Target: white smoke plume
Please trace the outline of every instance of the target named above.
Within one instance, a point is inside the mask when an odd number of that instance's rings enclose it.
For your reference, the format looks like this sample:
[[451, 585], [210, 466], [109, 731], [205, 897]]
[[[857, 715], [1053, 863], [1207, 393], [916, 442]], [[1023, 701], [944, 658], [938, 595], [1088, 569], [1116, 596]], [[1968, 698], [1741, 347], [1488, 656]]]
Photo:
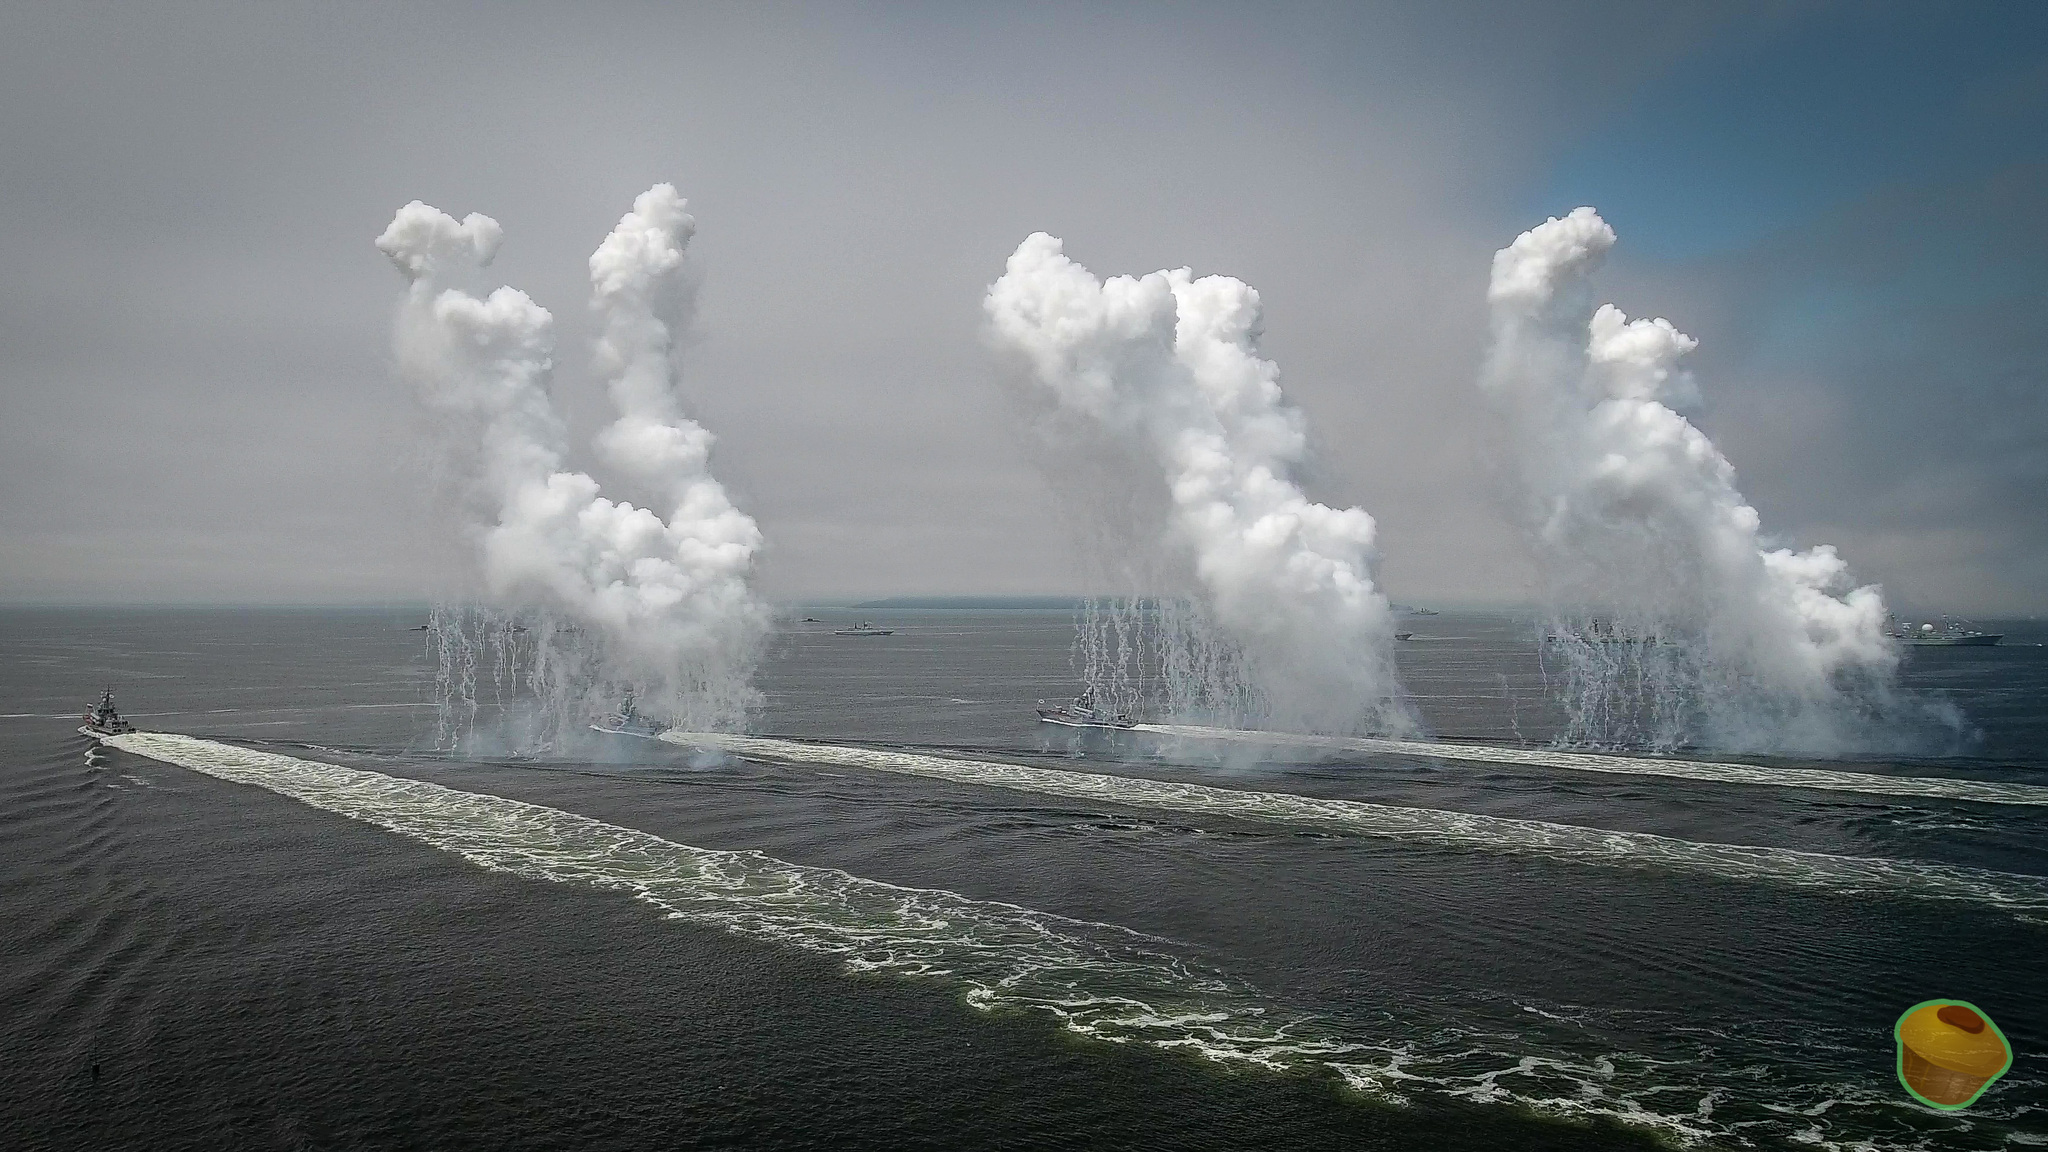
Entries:
[[1261, 311], [1257, 291], [1229, 277], [1194, 278], [1187, 268], [1103, 281], [1063, 254], [1061, 240], [1039, 232], [1024, 240], [984, 299], [995, 340], [1025, 357], [1033, 378], [1067, 411], [1085, 416], [1152, 460], [1170, 494], [1164, 538], [1151, 545], [1183, 555], [1193, 570], [1198, 609], [1229, 644], [1248, 684], [1251, 714], [1227, 719], [1330, 732], [1405, 726], [1391, 665], [1392, 625], [1388, 602], [1373, 582], [1375, 523], [1362, 509], [1335, 509], [1307, 499], [1292, 477], [1306, 454], [1305, 419], [1281, 395], [1276, 364], [1260, 357]]
[[734, 507], [707, 467], [712, 436], [683, 415], [675, 394], [674, 331], [681, 295], [677, 280], [694, 223], [674, 189], [663, 183], [644, 193], [590, 260], [594, 306], [604, 328], [595, 359], [621, 416], [598, 437], [601, 455], [648, 489], [665, 511], [606, 499], [593, 477], [567, 467], [568, 437], [547, 393], [553, 366], [552, 316], [520, 291], [502, 286], [481, 300], [446, 281], [479, 271], [494, 255], [503, 232], [490, 218], [473, 214], [462, 221], [417, 201], [400, 210], [376, 244], [410, 280], [395, 329], [398, 362], [433, 418], [467, 532], [473, 535], [484, 597], [501, 615], [534, 620], [525, 676], [542, 684], [569, 728], [633, 688], [643, 710], [691, 727], [737, 728], [755, 699], [749, 681], [769, 616], [748, 583], [762, 538], [752, 519]]
[[707, 472], [711, 434], [683, 416], [675, 389], [673, 322], [680, 316], [680, 276], [686, 248], [695, 231], [695, 219], [685, 212], [686, 202], [671, 185], [660, 184], [640, 195], [630, 211], [588, 260], [595, 310], [604, 326], [594, 352], [595, 367], [606, 380], [620, 418], [597, 436], [597, 447], [603, 458], [675, 504], [724, 498]]
[[1664, 746], [1699, 744], [1759, 751], [1841, 752], [1897, 736], [1896, 645], [1887, 638], [1885, 605], [1876, 586], [1853, 586], [1845, 563], [1828, 544], [1797, 551], [1767, 544], [1756, 511], [1737, 490], [1733, 466], [1676, 407], [1697, 403], [1698, 392], [1680, 361], [1697, 343], [1664, 319], [1628, 319], [1617, 307], [1592, 304], [1590, 277], [1615, 241], [1615, 233], [1590, 207], [1523, 233], [1494, 257], [1489, 295], [1493, 342], [1482, 387], [1507, 418], [1518, 453], [1524, 508], [1553, 610], [1545, 655], [1565, 671], [1572, 741]]

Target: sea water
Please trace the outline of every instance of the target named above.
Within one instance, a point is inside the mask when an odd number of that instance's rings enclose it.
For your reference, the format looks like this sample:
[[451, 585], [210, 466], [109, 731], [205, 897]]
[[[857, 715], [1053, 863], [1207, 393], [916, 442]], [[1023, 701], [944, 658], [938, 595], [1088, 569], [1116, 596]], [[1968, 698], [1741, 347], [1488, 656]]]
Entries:
[[[0, 613], [0, 844], [5, 844], [0, 1136], [11, 1146], [417, 1145], [875, 1147], [2019, 1147], [2048, 1135], [2047, 899], [2047, 661], [2025, 623], [2005, 623], [2014, 647], [1912, 651], [1908, 683], [1948, 694], [1982, 730], [1968, 758], [1846, 764], [1748, 758], [1601, 758], [1546, 746], [1556, 726], [1532, 629], [1509, 617], [1421, 617], [1399, 651], [1405, 683], [1432, 733], [1419, 747], [1247, 745], [1212, 733], [1078, 734], [1035, 724], [1030, 704], [1073, 695], [1072, 616], [1057, 612], [897, 612], [894, 637], [831, 637], [831, 624], [787, 624], [761, 677], [768, 699], [751, 742], [599, 740], [569, 756], [465, 762], [433, 751], [433, 672], [416, 611], [49, 611]], [[1967, 1114], [1938, 1114], [1907, 1099], [1894, 1078], [1891, 1025], [1901, 1010], [1934, 996], [1970, 1000], [1995, 1018], [2020, 1054], [2010, 1075]], [[145, 733], [100, 749], [75, 733], [74, 715], [106, 684]]]

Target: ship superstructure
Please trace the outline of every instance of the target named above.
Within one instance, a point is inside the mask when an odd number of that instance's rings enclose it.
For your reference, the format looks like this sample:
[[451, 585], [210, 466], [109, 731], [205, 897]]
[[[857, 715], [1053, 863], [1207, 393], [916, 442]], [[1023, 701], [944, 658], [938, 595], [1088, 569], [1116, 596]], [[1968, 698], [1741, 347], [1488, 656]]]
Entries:
[[1082, 728], [1133, 729], [1137, 723], [1132, 717], [1097, 705], [1092, 687], [1085, 690], [1071, 702], [1063, 705], [1052, 705], [1040, 700], [1036, 712], [1042, 722], [1068, 727]]
[[637, 709], [634, 692], [628, 688], [619, 712], [591, 725], [593, 730], [605, 733], [653, 739], [668, 729], [670, 725], [639, 713]]
[[1942, 615], [1939, 623], [1924, 622], [1917, 625], [1888, 617], [1887, 634], [1893, 639], [1913, 646], [1995, 646], [2003, 639], [2003, 634], [1988, 633], [1974, 627], [1970, 622], [1957, 617]]
[[105, 689], [98, 703], [85, 712], [79, 732], [95, 738], [120, 735], [136, 731], [134, 726], [122, 718], [114, 704], [111, 687]]

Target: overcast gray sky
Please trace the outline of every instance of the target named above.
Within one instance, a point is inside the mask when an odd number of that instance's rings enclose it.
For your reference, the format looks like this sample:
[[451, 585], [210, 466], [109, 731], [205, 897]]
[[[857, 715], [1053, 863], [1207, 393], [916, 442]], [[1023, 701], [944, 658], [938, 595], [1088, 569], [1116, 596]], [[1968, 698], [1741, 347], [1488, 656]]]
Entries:
[[1593, 203], [1622, 235], [1606, 286], [1630, 314], [1662, 314], [1698, 338], [1702, 414], [1771, 532], [1794, 544], [1827, 541], [1909, 607], [1985, 613], [2048, 610], [2048, 294], [2048, 30], [2039, 4], [1985, 5], [1942, 25], [1926, 5], [1079, 5], [17, 5], [0, 12], [0, 601], [333, 602], [424, 597], [446, 557], [423, 528], [407, 392], [390, 371], [388, 328], [401, 282], [370, 242], [405, 201], [495, 216], [508, 237], [493, 272], [557, 314], [560, 402], [583, 431], [605, 418], [587, 369], [586, 256], [643, 188], [668, 179], [692, 201], [702, 305], [684, 370], [692, 412], [720, 437], [713, 467], [769, 538], [762, 588], [774, 598], [1083, 591], [1076, 557], [981, 338], [980, 296], [1024, 235], [1046, 229], [1100, 275], [1185, 266], [1245, 278], [1264, 295], [1269, 353], [1318, 446], [1310, 495], [1366, 508], [1382, 522], [1385, 584], [1396, 599], [1434, 604], [1517, 600], [1528, 570], [1497, 493], [1496, 440], [1476, 394], [1490, 253], [1545, 216]]

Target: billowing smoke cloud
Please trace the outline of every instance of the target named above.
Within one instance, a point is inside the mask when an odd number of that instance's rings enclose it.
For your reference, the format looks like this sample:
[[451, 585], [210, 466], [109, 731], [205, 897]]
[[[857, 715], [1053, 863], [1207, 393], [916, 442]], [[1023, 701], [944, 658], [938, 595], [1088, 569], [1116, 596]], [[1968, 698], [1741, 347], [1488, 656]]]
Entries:
[[1391, 617], [1386, 599], [1373, 584], [1375, 521], [1358, 508], [1336, 509], [1306, 499], [1292, 475], [1307, 453], [1304, 419], [1281, 395], [1277, 365], [1257, 355], [1262, 316], [1257, 291], [1230, 277], [1195, 278], [1185, 269], [1103, 280], [1064, 256], [1060, 240], [1040, 232], [1022, 242], [984, 302], [996, 341], [1026, 357], [1034, 379], [1066, 410], [1083, 415], [1152, 459], [1169, 492], [1164, 539], [1152, 544], [1184, 554], [1191, 564], [1201, 611], [1229, 643], [1252, 689], [1249, 721], [1330, 732], [1400, 725], [1391, 661]]
[[[711, 435], [682, 414], [675, 390], [673, 322], [680, 316], [680, 276], [685, 250], [695, 230], [695, 220], [683, 210], [687, 204], [670, 185], [661, 184], [638, 196], [632, 209], [589, 258], [594, 307], [603, 326], [593, 359], [621, 416], [596, 438], [602, 458], [675, 504], [724, 501], [723, 492], [707, 472]], [[726, 505], [723, 514], [707, 507], [713, 519], [722, 514], [741, 515]]]
[[1766, 544], [1757, 513], [1737, 491], [1732, 464], [1675, 407], [1697, 403], [1698, 393], [1680, 361], [1697, 343], [1663, 319], [1629, 319], [1612, 305], [1593, 306], [1589, 279], [1615, 241], [1613, 230], [1589, 207], [1526, 232], [1494, 256], [1490, 291], [1494, 339], [1482, 387], [1508, 418], [1519, 456], [1524, 506], [1553, 609], [1546, 655], [1565, 672], [1573, 740], [1662, 746], [1697, 743], [1756, 750], [1831, 752], [1899, 736], [1894, 673], [1900, 655], [1886, 635], [1886, 613], [1878, 588], [1853, 586], [1846, 565], [1828, 544], [1797, 551]]
[[503, 235], [496, 222], [474, 213], [461, 222], [419, 201], [402, 208], [376, 244], [410, 280], [396, 326], [397, 359], [434, 419], [466, 530], [473, 535], [487, 603], [507, 613], [531, 614], [560, 648], [539, 647], [529, 674], [570, 697], [563, 720], [572, 725], [632, 687], [645, 710], [693, 727], [732, 728], [741, 724], [754, 696], [748, 681], [769, 616], [748, 583], [762, 538], [752, 519], [734, 507], [707, 468], [711, 435], [683, 415], [675, 395], [674, 332], [681, 295], [677, 281], [694, 223], [674, 189], [663, 183], [644, 193], [590, 260], [594, 304], [604, 329], [595, 358], [621, 416], [598, 437], [599, 452], [657, 499], [666, 513], [604, 498], [597, 480], [567, 466], [567, 435], [547, 393], [553, 358], [551, 315], [516, 288], [500, 287], [481, 300], [445, 281], [474, 273], [491, 260]]

